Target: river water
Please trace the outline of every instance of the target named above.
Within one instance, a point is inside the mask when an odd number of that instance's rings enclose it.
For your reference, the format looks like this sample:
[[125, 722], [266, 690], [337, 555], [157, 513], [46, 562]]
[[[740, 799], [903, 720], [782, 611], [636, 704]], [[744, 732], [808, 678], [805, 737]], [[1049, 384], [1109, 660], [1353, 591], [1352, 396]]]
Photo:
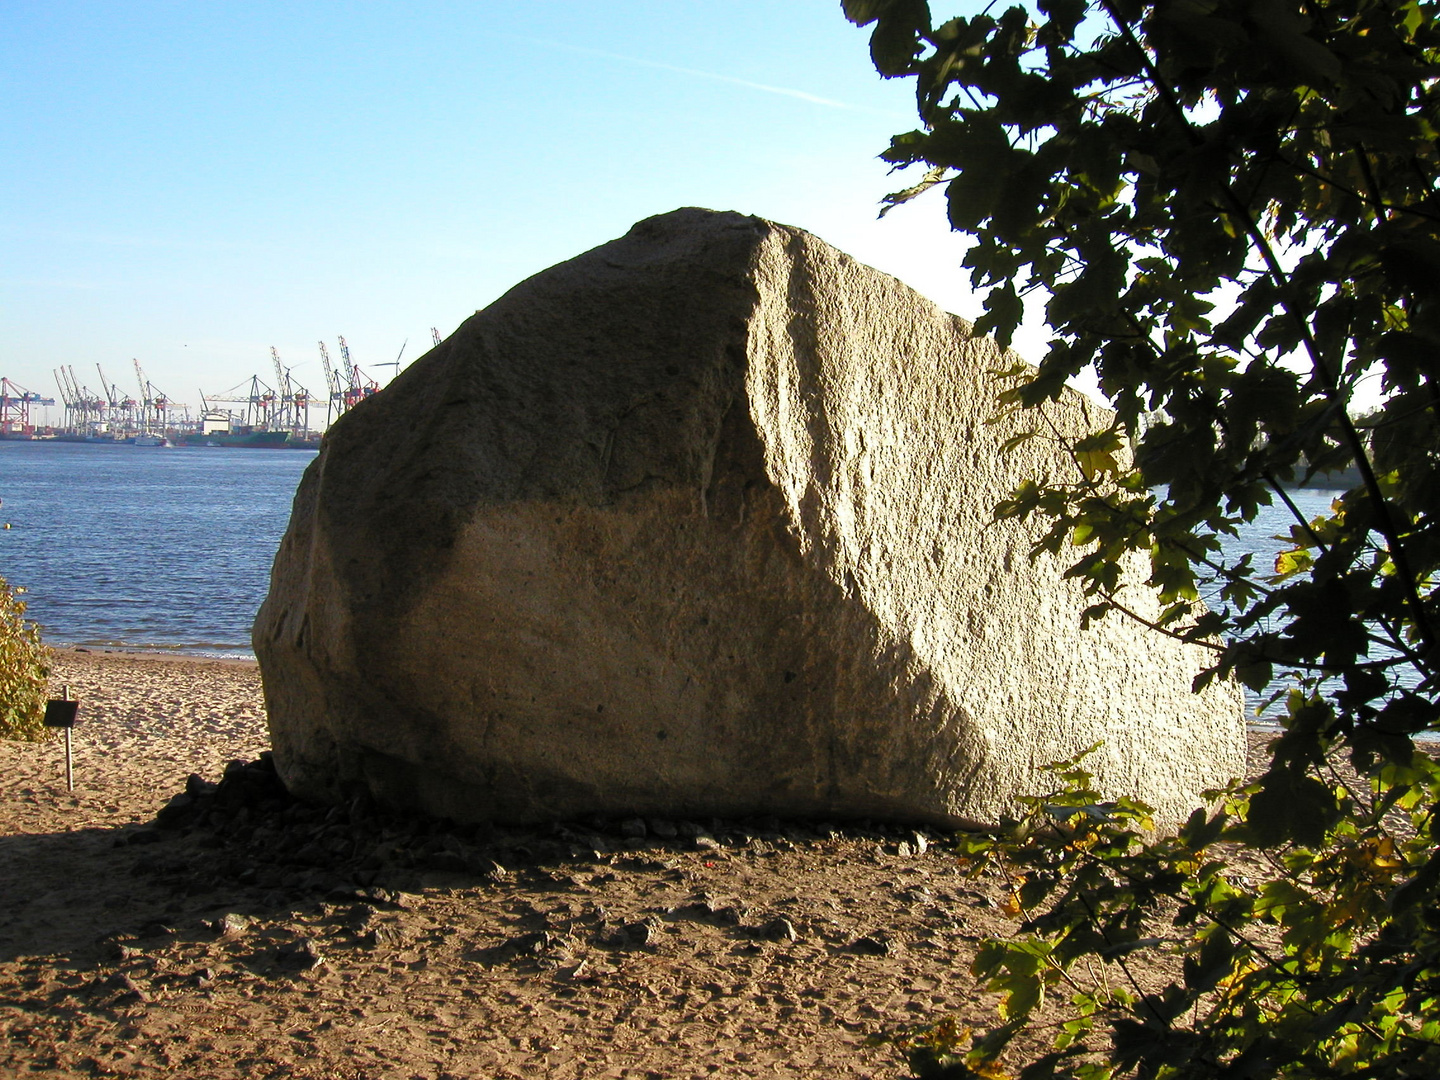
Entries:
[[[40, 624], [49, 643], [250, 658], [250, 626], [266, 592], [271, 561], [287, 523], [294, 491], [314, 451], [191, 447], [146, 448], [123, 445], [0, 441], [0, 524], [0, 576], [27, 590], [28, 615]], [[1279, 505], [1265, 509], [1237, 540], [1228, 542], [1227, 555], [1255, 551], [1257, 568], [1271, 565], [1292, 520]], [[1337, 493], [1309, 490], [1292, 493], [1308, 518], [1324, 510]]]
[[0, 577], [27, 590], [28, 616], [40, 624], [49, 643], [250, 658], [250, 627], [267, 590], [270, 566], [287, 523], [295, 488], [314, 451], [199, 447], [149, 447], [52, 442], [0, 441], [0, 538]]

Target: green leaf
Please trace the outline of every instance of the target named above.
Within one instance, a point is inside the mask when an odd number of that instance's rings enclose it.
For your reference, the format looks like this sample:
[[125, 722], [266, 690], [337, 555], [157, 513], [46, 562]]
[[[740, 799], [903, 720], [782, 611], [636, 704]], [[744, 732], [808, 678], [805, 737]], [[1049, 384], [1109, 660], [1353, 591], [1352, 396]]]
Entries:
[[1075, 455], [1076, 461], [1086, 480], [1092, 482], [1103, 476], [1118, 474], [1120, 470], [1120, 466], [1113, 453], [1106, 451], [1078, 451]]
[[1005, 973], [990, 981], [990, 988], [1006, 995], [998, 1007], [1001, 1017], [1008, 1020], [1029, 1016], [1044, 1000], [1044, 984], [1038, 976], [1031, 974]]
[[1308, 572], [1313, 564], [1313, 560], [1308, 550], [1302, 549], [1293, 549], [1280, 552], [1276, 557], [1274, 565], [1276, 580], [1280, 580], [1298, 574]]
[[1263, 776], [1261, 789], [1251, 798], [1245, 825], [1258, 846], [1267, 848], [1290, 842], [1310, 847], [1322, 843], [1329, 825], [1334, 821], [1339, 809], [1335, 796], [1329, 787], [1314, 778], [1289, 768], [1273, 768]]
[[842, 7], [847, 18], [858, 25], [877, 23], [871, 37], [871, 57], [878, 71], [887, 78], [911, 73], [912, 62], [921, 49], [920, 35], [930, 30], [930, 15], [926, 0], [844, 0]]

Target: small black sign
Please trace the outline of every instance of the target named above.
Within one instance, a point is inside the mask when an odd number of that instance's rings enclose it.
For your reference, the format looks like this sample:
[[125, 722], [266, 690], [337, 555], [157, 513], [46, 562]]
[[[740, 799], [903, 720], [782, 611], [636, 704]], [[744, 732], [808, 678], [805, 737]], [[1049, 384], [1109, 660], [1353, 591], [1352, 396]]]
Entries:
[[47, 701], [43, 724], [48, 727], [59, 728], [69, 728], [75, 725], [79, 702], [63, 700], [52, 700]]

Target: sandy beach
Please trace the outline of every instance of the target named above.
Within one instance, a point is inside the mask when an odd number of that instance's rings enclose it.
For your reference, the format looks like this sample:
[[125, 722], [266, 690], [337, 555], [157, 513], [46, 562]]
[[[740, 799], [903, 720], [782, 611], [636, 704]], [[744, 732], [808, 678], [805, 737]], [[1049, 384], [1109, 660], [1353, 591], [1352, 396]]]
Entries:
[[[76, 792], [65, 791], [62, 744], [0, 743], [0, 1075], [117, 1076], [397, 1078], [423, 1080], [494, 1077], [904, 1077], [892, 1050], [863, 1045], [868, 1034], [952, 1013], [978, 1028], [994, 1016], [967, 969], [977, 941], [1014, 925], [1000, 910], [1003, 882], [962, 877], [936, 835], [887, 826], [833, 828], [773, 822], [710, 822], [698, 837], [656, 822], [646, 837], [627, 836], [605, 821], [534, 830], [467, 828], [395, 819], [369, 807], [317, 808], [291, 802], [263, 764], [252, 764], [267, 745], [258, 670], [253, 663], [76, 651], [57, 653], [53, 682], [82, 703], [75, 739]], [[155, 820], [193, 773], [192, 795]]]

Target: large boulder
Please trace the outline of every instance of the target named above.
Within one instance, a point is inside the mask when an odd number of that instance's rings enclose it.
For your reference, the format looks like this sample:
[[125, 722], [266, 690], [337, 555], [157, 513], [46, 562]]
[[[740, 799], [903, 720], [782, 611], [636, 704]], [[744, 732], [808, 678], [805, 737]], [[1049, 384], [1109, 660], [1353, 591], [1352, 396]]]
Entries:
[[[949, 824], [998, 816], [1038, 783], [1036, 767], [1103, 740], [1093, 766], [1109, 791], [1141, 795], [1172, 820], [1243, 767], [1242, 696], [1230, 683], [1189, 691], [1208, 655], [1116, 616], [1082, 632], [1083, 596], [1053, 559], [1030, 560], [1035, 526], [992, 521], [992, 507], [1024, 476], [1069, 475], [1071, 460], [1043, 438], [1004, 453], [1000, 447], [1028, 418], [991, 423], [997, 409], [990, 369], [1012, 362], [962, 320], [806, 233], [753, 217], [688, 209], [640, 222], [625, 236], [521, 283], [334, 426], [302, 481], [255, 630], [277, 767], [292, 792], [329, 801], [363, 788], [383, 800], [465, 820], [533, 821], [587, 814], [868, 817]], [[1105, 421], [1106, 411], [1073, 393], [1046, 409], [1046, 424], [1075, 437]], [[1134, 593], [1128, 604], [1153, 615], [1154, 598]]]

